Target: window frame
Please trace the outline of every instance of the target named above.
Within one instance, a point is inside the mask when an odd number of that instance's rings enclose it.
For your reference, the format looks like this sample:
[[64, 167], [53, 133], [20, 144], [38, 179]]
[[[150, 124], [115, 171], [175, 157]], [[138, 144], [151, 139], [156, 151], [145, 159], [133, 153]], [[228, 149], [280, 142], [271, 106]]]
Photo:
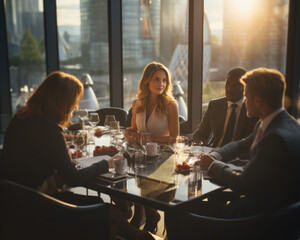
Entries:
[[[196, 128], [201, 119], [202, 107], [202, 68], [198, 68], [203, 65], [203, 24], [196, 24], [204, 21], [204, 0], [189, 0], [189, 29], [188, 72], [188, 121], [181, 126], [182, 133], [190, 133], [196, 130]], [[122, 53], [122, 0], [108, 0], [109, 45], [109, 52], [110, 94], [110, 106], [115, 107], [123, 107], [123, 62]], [[287, 110], [296, 118], [298, 113], [298, 101], [300, 77], [300, 69], [297, 65], [300, 60], [300, 2], [296, 0], [290, 0], [289, 3], [287, 57], [286, 72], [287, 88], [286, 95], [292, 99], [291, 105]], [[12, 115], [8, 51], [5, 4], [5, 0], [0, 0], [0, 71], [1, 75], [0, 80], [0, 132], [4, 132]], [[56, 1], [52, 1], [44, 0], [44, 22], [46, 57], [46, 64], [47, 74], [53, 71], [59, 70], [57, 30], [56, 10]]]

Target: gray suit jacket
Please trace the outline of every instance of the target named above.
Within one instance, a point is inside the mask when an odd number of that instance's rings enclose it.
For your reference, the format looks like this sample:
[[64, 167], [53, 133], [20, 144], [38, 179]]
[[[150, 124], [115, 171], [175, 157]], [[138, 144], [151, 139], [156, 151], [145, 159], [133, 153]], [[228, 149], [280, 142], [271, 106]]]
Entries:
[[[260, 139], [251, 151], [250, 148], [255, 136], [255, 132], [245, 139], [227, 144], [215, 151], [222, 155], [222, 162], [217, 161], [209, 169], [208, 174], [221, 184], [231, 188], [235, 192], [239, 194], [245, 194], [245, 196], [238, 204], [238, 216], [245, 215], [254, 214], [266, 211], [271, 211], [300, 200], [300, 126], [285, 110], [276, 116], [271, 122]], [[236, 157], [240, 153], [250, 152], [250, 158], [242, 173], [239, 174], [235, 172], [225, 163]]]
[[[193, 140], [203, 141], [205, 145], [208, 145], [212, 147], [216, 147], [221, 137], [223, 131], [227, 110], [227, 101], [225, 97], [221, 98], [210, 101], [206, 112], [202, 120], [193, 136]], [[246, 137], [253, 132], [255, 125], [259, 119], [255, 118], [248, 118], [246, 114], [246, 109], [245, 104], [243, 104], [241, 110], [238, 121], [236, 131], [235, 140], [239, 140]]]

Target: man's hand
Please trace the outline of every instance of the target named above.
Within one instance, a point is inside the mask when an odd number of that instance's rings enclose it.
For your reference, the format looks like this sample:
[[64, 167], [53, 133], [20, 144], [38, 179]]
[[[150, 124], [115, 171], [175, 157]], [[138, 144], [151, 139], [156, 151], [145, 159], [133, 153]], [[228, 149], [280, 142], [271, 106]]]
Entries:
[[199, 163], [197, 164], [201, 166], [200, 167], [204, 170], [208, 170], [208, 169], [210, 166], [215, 160], [213, 156], [207, 154], [203, 154], [201, 157]]
[[114, 160], [120, 158], [124, 158], [124, 157], [118, 154], [115, 155], [107, 160], [109, 167], [110, 168], [114, 168]]

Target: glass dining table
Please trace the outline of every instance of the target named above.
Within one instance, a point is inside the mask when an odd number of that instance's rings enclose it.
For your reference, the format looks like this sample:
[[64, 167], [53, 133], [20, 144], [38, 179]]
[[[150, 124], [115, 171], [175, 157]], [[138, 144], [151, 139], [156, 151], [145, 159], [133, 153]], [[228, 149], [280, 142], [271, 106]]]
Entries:
[[[222, 189], [223, 187], [217, 184], [213, 183], [210, 179], [206, 179], [205, 175], [193, 170], [183, 173], [179, 173], [175, 171], [176, 164], [178, 163], [178, 155], [175, 154], [169, 151], [165, 151], [161, 148], [159, 155], [155, 157], [146, 157], [146, 167], [142, 168], [137, 168], [135, 165], [134, 158], [128, 157], [128, 170], [126, 175], [120, 179], [108, 179], [100, 176], [85, 186], [86, 188], [112, 196], [143, 204], [150, 207], [165, 211], [173, 210], [180, 206], [183, 207], [205, 198], [208, 194]], [[90, 147], [91, 152], [95, 146], [109, 145], [110, 141], [110, 135], [104, 135], [95, 139], [95, 145]], [[187, 161], [192, 160], [192, 157], [187, 154], [182, 156]]]

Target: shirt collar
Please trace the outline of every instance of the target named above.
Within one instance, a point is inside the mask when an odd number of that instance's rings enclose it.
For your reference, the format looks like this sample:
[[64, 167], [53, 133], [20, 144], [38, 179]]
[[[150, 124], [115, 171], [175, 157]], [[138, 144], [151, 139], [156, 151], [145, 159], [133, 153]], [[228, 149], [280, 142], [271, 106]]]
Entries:
[[244, 95], [240, 100], [236, 102], [228, 101], [227, 100], [227, 104], [228, 108], [230, 108], [232, 104], [236, 104], [240, 109], [242, 107], [244, 100]]
[[276, 110], [267, 117], [262, 121], [261, 120], [261, 124], [260, 126], [263, 131], [264, 132], [270, 123], [273, 119], [275, 117], [281, 112], [284, 111], [284, 108], [282, 107]]

